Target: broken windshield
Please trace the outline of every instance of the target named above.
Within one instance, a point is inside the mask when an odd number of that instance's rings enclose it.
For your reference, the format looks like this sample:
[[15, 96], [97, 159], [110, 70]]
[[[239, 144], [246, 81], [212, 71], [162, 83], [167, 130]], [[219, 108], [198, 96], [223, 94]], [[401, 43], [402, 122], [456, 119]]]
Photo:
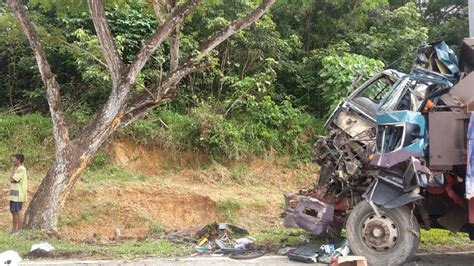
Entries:
[[394, 87], [392, 91], [382, 102], [379, 108], [378, 112], [388, 112], [404, 110], [418, 111], [422, 105], [427, 95], [427, 93], [431, 93], [438, 89], [440, 85], [435, 79], [431, 81], [427, 79], [410, 76], [406, 76], [399, 81]]

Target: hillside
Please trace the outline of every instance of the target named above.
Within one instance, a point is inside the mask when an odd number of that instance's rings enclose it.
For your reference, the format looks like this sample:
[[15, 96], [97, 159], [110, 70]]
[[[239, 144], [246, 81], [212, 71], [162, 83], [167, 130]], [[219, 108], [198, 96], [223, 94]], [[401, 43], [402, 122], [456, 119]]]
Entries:
[[[91, 167], [83, 176], [68, 199], [61, 215], [59, 232], [67, 239], [81, 241], [105, 241], [114, 237], [117, 227], [125, 238], [136, 239], [146, 238], [150, 232], [157, 228], [167, 232], [216, 221], [237, 223], [253, 230], [259, 230], [271, 228], [281, 228], [283, 222], [278, 217], [283, 205], [283, 192], [294, 191], [311, 183], [314, 179], [317, 168], [314, 164], [294, 160], [289, 157], [268, 154], [264, 156], [252, 156], [245, 159], [216, 161], [210, 154], [187, 151], [172, 151], [160, 147], [159, 143], [138, 144], [133, 137], [124, 134], [111, 140], [98, 155]], [[3, 114], [0, 119], [2, 125], [4, 140], [0, 145], [3, 154], [25, 153], [30, 176], [29, 188], [30, 200], [54, 155], [47, 133], [50, 129], [48, 119], [39, 115], [17, 116]], [[0, 226], [1, 230], [8, 231], [10, 224], [6, 194], [2, 194], [2, 211]], [[8, 155], [2, 158], [3, 177], [2, 187], [7, 190]]]

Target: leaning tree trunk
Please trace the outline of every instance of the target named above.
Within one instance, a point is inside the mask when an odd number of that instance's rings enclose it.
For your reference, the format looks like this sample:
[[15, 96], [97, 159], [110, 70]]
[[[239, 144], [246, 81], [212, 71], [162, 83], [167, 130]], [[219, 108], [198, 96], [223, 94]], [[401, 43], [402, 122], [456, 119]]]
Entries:
[[[198, 49], [180, 62], [179, 57], [179, 32], [184, 19], [204, 0], [189, 0], [176, 7], [176, 0], [149, 0], [154, 6], [160, 26], [154, 33], [142, 42], [142, 46], [131, 64], [125, 66], [114, 44], [113, 36], [108, 24], [102, 0], [88, 0], [88, 5], [105, 62], [99, 62], [108, 69], [112, 80], [112, 89], [108, 99], [101, 110], [97, 112], [88, 124], [77, 137], [71, 140], [61, 104], [60, 87], [51, 69], [33, 23], [29, 20], [26, 10], [19, 0], [7, 0], [8, 4], [20, 23], [33, 51], [44, 84], [52, 120], [55, 144], [56, 158], [31, 201], [24, 220], [25, 227], [49, 231], [56, 231], [60, 210], [72, 188], [104, 141], [120, 127], [126, 126], [162, 103], [172, 100], [176, 94], [176, 85], [186, 76], [210, 66], [206, 57], [214, 48], [238, 31], [247, 27], [257, 20], [268, 10], [275, 0], [263, 0], [259, 7], [249, 14], [232, 22], [200, 45]], [[171, 39], [170, 59], [171, 67], [159, 83], [150, 85], [137, 92], [132, 90], [141, 71], [152, 55], [167, 38]], [[168, 19], [163, 18], [162, 12], [165, 3], [168, 8]]]
[[62, 154], [56, 156], [56, 159], [48, 171], [38, 188], [26, 212], [24, 222], [24, 227], [32, 229], [39, 229], [51, 232], [57, 231], [58, 219], [60, 210], [73, 187], [90, 162], [100, 146], [116, 128], [110, 128], [108, 132], [87, 145], [79, 145], [73, 144]]
[[[24, 224], [25, 227], [33, 229], [40, 229], [48, 231], [56, 231], [58, 220], [60, 204], [58, 204], [61, 200], [61, 195], [66, 185], [75, 173], [82, 171], [77, 166], [70, 163], [72, 158], [58, 158], [49, 169], [45, 178], [43, 179], [30, 204], [25, 215]], [[66, 155], [65, 157], [70, 157], [70, 155]]]

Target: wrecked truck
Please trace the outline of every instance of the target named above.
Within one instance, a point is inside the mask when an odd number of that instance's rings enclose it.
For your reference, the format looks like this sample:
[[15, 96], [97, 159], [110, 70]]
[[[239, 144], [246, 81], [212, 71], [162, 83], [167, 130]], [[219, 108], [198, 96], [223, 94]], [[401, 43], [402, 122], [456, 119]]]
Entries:
[[315, 234], [320, 234], [328, 230], [333, 234], [339, 234], [343, 227], [349, 210], [362, 200], [362, 195], [368, 187], [376, 173], [374, 168], [370, 166], [370, 156], [375, 152], [376, 122], [376, 113], [379, 103], [390, 91], [392, 87], [404, 74], [394, 70], [385, 70], [371, 78], [349, 94], [347, 98], [341, 102], [327, 120], [325, 127], [327, 135], [319, 137], [315, 144], [318, 154], [314, 160], [320, 167], [317, 181], [312, 188], [299, 191], [297, 194], [285, 193], [285, 201], [286, 207], [283, 213], [285, 227], [295, 227], [304, 229]]
[[[344, 102], [327, 122], [328, 135], [317, 142], [321, 157], [316, 159], [321, 165], [320, 178], [313, 188], [294, 194], [285, 193], [285, 227], [299, 227], [317, 234], [328, 231], [337, 232], [345, 225], [347, 238], [353, 253], [367, 257], [369, 264], [401, 264], [409, 259], [417, 251], [420, 238], [420, 227], [425, 229], [438, 228], [447, 229], [453, 232], [468, 232], [470, 239], [474, 238], [474, 139], [474, 73], [470, 72], [474, 63], [474, 40], [466, 39], [461, 48], [461, 71], [453, 53], [443, 41], [422, 47], [417, 55], [418, 62], [425, 68], [414, 68], [408, 75], [399, 75], [398, 79], [377, 104], [371, 120], [365, 116], [365, 121], [354, 125], [371, 124], [370, 132], [375, 132], [375, 139], [367, 135], [367, 139], [355, 137], [348, 130], [347, 126], [353, 119], [346, 119], [346, 123], [337, 122], [339, 114], [344, 114]], [[332, 131], [341, 132], [347, 139], [340, 143]], [[355, 91], [347, 100], [353, 102], [356, 95]], [[357, 143], [361, 148], [349, 146], [349, 143]], [[331, 129], [331, 124], [338, 127]]]

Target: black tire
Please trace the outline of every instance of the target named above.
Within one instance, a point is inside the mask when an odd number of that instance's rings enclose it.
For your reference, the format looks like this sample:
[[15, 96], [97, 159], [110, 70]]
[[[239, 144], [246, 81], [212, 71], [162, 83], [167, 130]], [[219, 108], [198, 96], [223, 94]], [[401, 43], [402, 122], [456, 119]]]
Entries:
[[[418, 249], [420, 238], [420, 228], [415, 216], [412, 213], [410, 209], [405, 206], [393, 209], [378, 207], [382, 217], [378, 218], [370, 205], [367, 201], [361, 201], [351, 212], [346, 223], [346, 233], [350, 248], [354, 254], [364, 256], [367, 260], [369, 265], [399, 265], [409, 260], [415, 253]], [[377, 234], [369, 229], [379, 221], [384, 225], [390, 225], [389, 233], [385, 230], [379, 230]], [[371, 241], [382, 239], [380, 238], [389, 239], [379, 246], [375, 247]], [[374, 234], [366, 238], [368, 231]], [[382, 238], [379, 234], [383, 234]]]

